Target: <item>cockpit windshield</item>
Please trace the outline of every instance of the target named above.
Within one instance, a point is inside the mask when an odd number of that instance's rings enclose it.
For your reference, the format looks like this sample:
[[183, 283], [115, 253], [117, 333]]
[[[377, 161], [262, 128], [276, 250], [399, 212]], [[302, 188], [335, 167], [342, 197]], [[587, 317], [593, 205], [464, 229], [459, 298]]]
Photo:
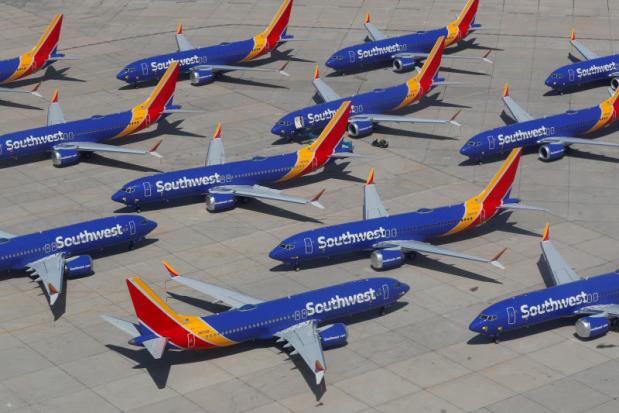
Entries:
[[497, 317], [496, 315], [492, 315], [480, 314], [479, 318], [485, 321], [493, 321], [497, 319]]
[[136, 189], [132, 186], [127, 187], [123, 188], [123, 191], [127, 193], [133, 193], [135, 190]]
[[283, 243], [279, 245], [279, 247], [285, 250], [293, 250], [294, 248], [294, 244], [287, 244]]

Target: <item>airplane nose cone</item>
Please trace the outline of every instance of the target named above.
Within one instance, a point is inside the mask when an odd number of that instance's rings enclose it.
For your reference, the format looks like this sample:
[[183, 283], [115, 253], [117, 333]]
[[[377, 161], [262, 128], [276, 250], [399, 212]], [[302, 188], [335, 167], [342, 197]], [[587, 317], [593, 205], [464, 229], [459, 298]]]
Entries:
[[405, 283], [401, 283], [401, 291], [400, 296], [402, 296], [409, 292], [410, 288], [410, 286], [409, 285]]
[[120, 203], [127, 204], [127, 200], [126, 195], [125, 193], [121, 191], [117, 191], [112, 195], [111, 199], [116, 202]]
[[332, 69], [335, 69], [335, 61], [336, 61], [334, 57], [332, 56], [325, 62], [325, 66], [326, 66]]
[[551, 81], [552, 76], [552, 75], [548, 77], [544, 82], [546, 86], [551, 87], [552, 87], [552, 79]]
[[157, 228], [158, 225], [157, 222], [150, 220], [148, 220], [149, 231], [147, 232], [152, 232], [153, 230]]
[[461, 147], [460, 152], [459, 150], [460, 154], [461, 154], [465, 156], [470, 157], [470, 153], [471, 151], [469, 145], [465, 144], [465, 145]]
[[274, 247], [269, 253], [269, 257], [274, 260], [281, 261], [283, 261], [282, 256], [283, 258], [283, 250], [279, 247]]
[[477, 318], [471, 322], [469, 326], [469, 330], [477, 333], [482, 334], [484, 333], [483, 327], [484, 325], [484, 321], [479, 318]]
[[125, 71], [123, 70], [119, 72], [118, 73], [116, 76], [117, 79], [123, 81], [127, 82], [127, 76]]

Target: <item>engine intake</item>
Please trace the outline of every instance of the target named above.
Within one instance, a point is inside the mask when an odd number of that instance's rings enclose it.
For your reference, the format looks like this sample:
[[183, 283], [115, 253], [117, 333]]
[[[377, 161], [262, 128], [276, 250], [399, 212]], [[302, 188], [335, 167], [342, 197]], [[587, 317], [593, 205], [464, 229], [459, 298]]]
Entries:
[[605, 334], [609, 331], [609, 323], [608, 319], [604, 316], [588, 316], [590, 317], [585, 317], [578, 320], [575, 325], [577, 335], [582, 338], [590, 338], [597, 337], [601, 336]]
[[358, 138], [363, 137], [370, 135], [373, 131], [373, 122], [370, 120], [357, 120], [349, 123], [348, 128], [348, 134], [352, 137]]
[[416, 61], [414, 58], [406, 57], [399, 57], [393, 60], [393, 69], [394, 71], [399, 73], [406, 72], [410, 71], [414, 69], [416, 65]]
[[371, 255], [371, 266], [376, 270], [385, 270], [401, 266], [404, 262], [404, 255], [399, 248], [390, 248], [388, 249], [382, 249], [373, 251]]
[[610, 82], [610, 86], [614, 92], [619, 86], [619, 79], [617, 77], [613, 77]]
[[198, 86], [214, 82], [215, 74], [210, 70], [206, 70], [198, 69], [196, 70], [191, 70], [190, 75], [190, 81], [193, 86]]
[[214, 212], [229, 209], [234, 207], [237, 201], [236, 197], [231, 194], [208, 194], [206, 197], [206, 209], [210, 212]]
[[564, 156], [565, 152], [565, 148], [562, 144], [554, 143], [548, 143], [540, 146], [539, 151], [539, 159], [543, 161], [553, 161], [559, 159]]
[[318, 329], [322, 347], [324, 349], [332, 348], [341, 346], [346, 344], [348, 335], [347, 328], [344, 324], [340, 323], [337, 323], [325, 326]]
[[93, 261], [91, 257], [87, 255], [82, 255], [69, 258], [65, 262], [65, 266], [64, 275], [68, 278], [76, 278], [85, 276], [93, 274]]
[[73, 165], [78, 163], [80, 159], [80, 154], [77, 150], [71, 149], [54, 149], [52, 152], [52, 162], [55, 167], [61, 167]]

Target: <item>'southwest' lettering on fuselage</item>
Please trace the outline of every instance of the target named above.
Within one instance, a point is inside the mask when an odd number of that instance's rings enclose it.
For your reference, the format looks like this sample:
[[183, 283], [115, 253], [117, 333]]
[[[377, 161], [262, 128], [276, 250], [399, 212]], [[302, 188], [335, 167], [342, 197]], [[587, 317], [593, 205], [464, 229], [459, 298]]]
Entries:
[[184, 189], [215, 184], [216, 183], [225, 183], [225, 177], [219, 173], [215, 173], [211, 175], [189, 178], [184, 176], [173, 181], [168, 182], [160, 180], [155, 183], [157, 193], [167, 192], [175, 190]]
[[376, 300], [376, 290], [369, 288], [367, 292], [341, 297], [336, 295], [327, 301], [316, 303], [312, 301], [306, 303], [306, 309], [308, 317], [315, 315], [340, 309], [367, 302], [370, 302]]
[[319, 236], [317, 239], [319, 249], [324, 249], [338, 246], [347, 245], [355, 243], [364, 242], [367, 240], [376, 240], [389, 237], [392, 232], [382, 227], [376, 228], [378, 229], [354, 233], [347, 231], [344, 233], [335, 237], [331, 237]]
[[123, 234], [122, 225], [117, 224], [110, 228], [106, 228], [101, 230], [91, 231], [85, 230], [74, 236], [66, 236], [60, 235], [56, 237], [55, 242], [58, 249], [84, 244], [104, 239], [113, 238]]

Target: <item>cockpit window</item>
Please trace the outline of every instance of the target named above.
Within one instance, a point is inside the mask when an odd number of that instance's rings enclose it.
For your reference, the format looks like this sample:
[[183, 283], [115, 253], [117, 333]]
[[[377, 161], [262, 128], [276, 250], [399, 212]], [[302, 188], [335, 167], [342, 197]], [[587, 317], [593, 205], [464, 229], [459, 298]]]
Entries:
[[556, 79], [559, 79], [563, 76], [559, 73], [555, 73], [551, 76]]
[[491, 315], [481, 314], [479, 318], [485, 321], [493, 321], [497, 319], [497, 316], [495, 315]]
[[478, 141], [469, 141], [467, 144], [467, 145], [472, 146], [479, 146], [482, 144]]
[[132, 187], [127, 187], [123, 188], [123, 191], [127, 193], [133, 193], [135, 190], [135, 188], [131, 186]]
[[396, 289], [400, 289], [401, 287], [401, 283], [399, 282], [397, 282], [395, 287]]
[[285, 250], [293, 250], [294, 248], [294, 244], [287, 244], [283, 243], [279, 245], [279, 247]]

